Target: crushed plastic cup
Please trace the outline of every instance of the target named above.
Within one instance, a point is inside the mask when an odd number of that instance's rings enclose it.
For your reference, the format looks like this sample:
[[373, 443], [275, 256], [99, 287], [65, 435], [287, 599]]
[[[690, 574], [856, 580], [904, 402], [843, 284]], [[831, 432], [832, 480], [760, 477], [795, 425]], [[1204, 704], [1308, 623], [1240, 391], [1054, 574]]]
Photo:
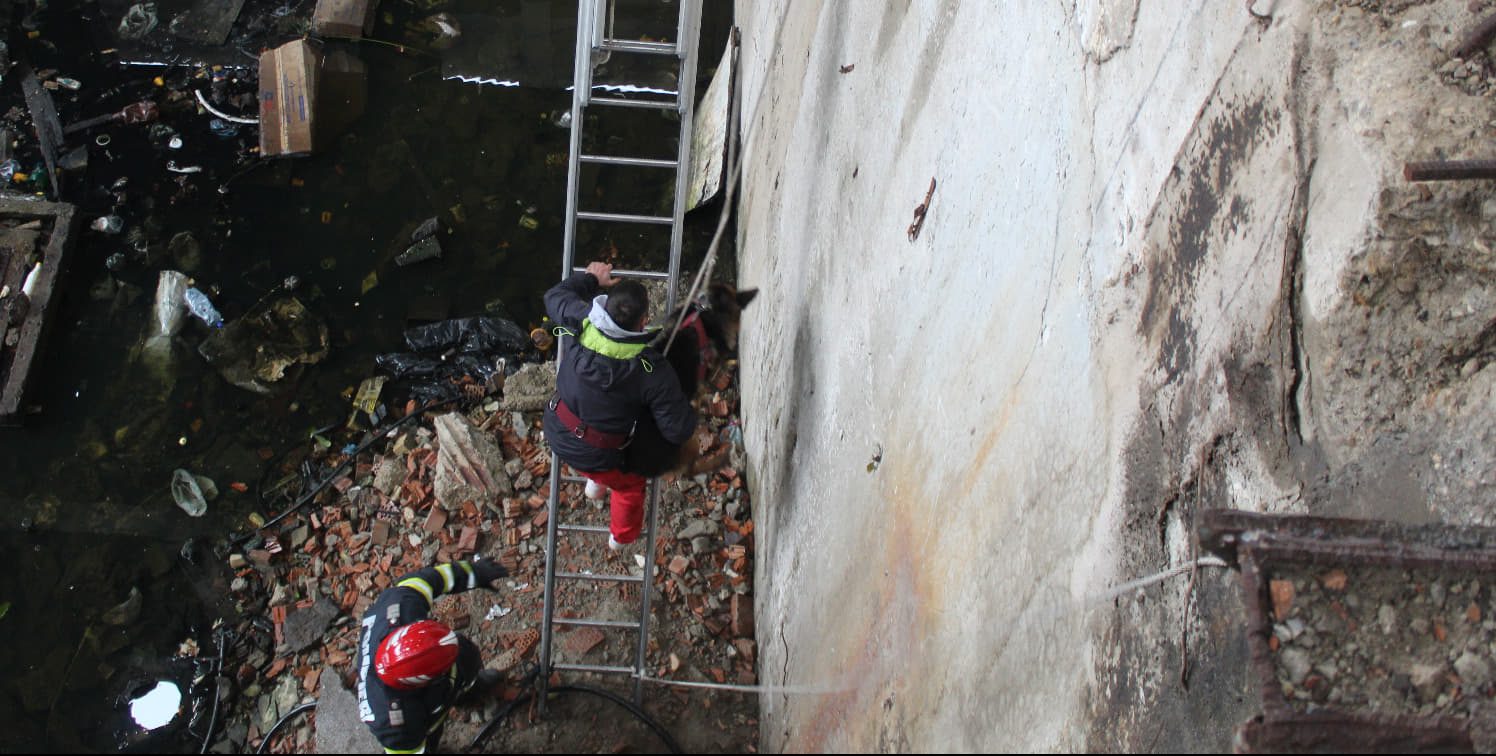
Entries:
[[191, 517], [201, 517], [207, 512], [207, 505], [205, 497], [194, 475], [184, 469], [178, 468], [173, 473], [171, 484], [171, 493], [175, 503]]

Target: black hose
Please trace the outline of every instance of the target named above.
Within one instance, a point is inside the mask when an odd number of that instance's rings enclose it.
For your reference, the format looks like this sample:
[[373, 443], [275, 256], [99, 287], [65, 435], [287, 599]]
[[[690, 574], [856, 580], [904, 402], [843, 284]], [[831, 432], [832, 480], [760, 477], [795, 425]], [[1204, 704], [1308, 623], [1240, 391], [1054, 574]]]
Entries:
[[[486, 740], [517, 706], [530, 698], [530, 694], [526, 693], [503, 705], [471, 741], [465, 749], [472, 754], [482, 742]], [[517, 685], [522, 688], [532, 685], [538, 677], [540, 669], [538, 665], [532, 665]]]
[[213, 680], [213, 704], [207, 729], [204, 736], [200, 754], [206, 754], [208, 750], [216, 725], [222, 691], [221, 686], [223, 664], [227, 648], [223, 639], [228, 629], [220, 627], [215, 630], [215, 640], [218, 647], [218, 653]]
[[634, 705], [631, 700], [610, 691], [586, 686], [570, 685], [553, 687], [548, 690], [552, 693], [579, 692], [602, 697], [615, 703], [626, 709], [647, 726], [665, 743], [672, 753], [677, 754], [683, 753], [680, 746], [667, 730], [640, 708]]
[[263, 737], [259, 745], [255, 750], [255, 754], [263, 754], [272, 737], [284, 725], [294, 717], [304, 712], [315, 708], [317, 704], [316, 700], [298, 705], [281, 717]]
[[531, 698], [531, 694], [525, 693], [512, 700], [499, 709], [491, 719], [466, 747], [466, 752], [475, 753], [477, 748], [503, 723], [514, 709]]
[[371, 437], [348, 454], [346, 459], [303, 495], [289, 508], [264, 524], [248, 532], [231, 537], [230, 542], [231, 547], [235, 547], [249, 540], [255, 533], [271, 527], [300, 510], [336, 479], [355, 462], [357, 456], [385, 437], [389, 432], [435, 408], [458, 401], [461, 397], [434, 401], [420, 407], [384, 428], [377, 429], [371, 433]]

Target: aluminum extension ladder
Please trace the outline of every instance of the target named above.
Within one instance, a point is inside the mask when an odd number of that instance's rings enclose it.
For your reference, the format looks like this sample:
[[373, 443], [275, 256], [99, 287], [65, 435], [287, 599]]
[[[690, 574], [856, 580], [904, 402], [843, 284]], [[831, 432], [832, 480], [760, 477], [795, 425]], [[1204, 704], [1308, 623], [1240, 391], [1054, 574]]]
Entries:
[[[671, 229], [668, 270], [614, 270], [615, 276], [668, 282], [666, 313], [675, 310], [683, 236], [682, 223], [687, 201], [701, 0], [678, 0], [680, 6], [672, 43], [613, 37], [617, 0], [579, 0], [577, 44], [575, 60], [562, 278], [582, 269], [574, 266], [577, 222], [596, 223], [669, 225]], [[557, 563], [557, 542], [560, 532], [587, 533], [598, 539], [598, 548], [605, 550], [609, 527], [561, 522], [560, 495], [562, 483], [584, 483], [585, 478], [561, 474], [561, 461], [552, 453], [546, 541], [546, 567], [539, 682], [543, 707], [551, 672], [586, 672], [632, 676], [634, 704], [641, 705], [649, 622], [659, 490], [658, 480], [649, 482], [643, 538], [645, 562], [642, 576], [568, 571]], [[675, 111], [679, 116], [677, 155], [673, 160], [631, 156], [582, 153], [583, 133], [589, 108], [644, 108]], [[647, 172], [673, 171], [676, 176], [672, 216], [624, 214], [580, 208], [580, 171], [583, 163], [634, 169]], [[676, 91], [666, 100], [594, 95], [593, 70], [614, 54], [673, 57], [678, 66]], [[590, 617], [557, 618], [556, 589], [558, 580], [638, 585], [640, 600], [637, 622]], [[553, 642], [558, 624], [636, 633], [636, 650], [632, 666], [612, 666], [553, 662]], [[557, 360], [568, 346], [568, 337], [558, 339]]]

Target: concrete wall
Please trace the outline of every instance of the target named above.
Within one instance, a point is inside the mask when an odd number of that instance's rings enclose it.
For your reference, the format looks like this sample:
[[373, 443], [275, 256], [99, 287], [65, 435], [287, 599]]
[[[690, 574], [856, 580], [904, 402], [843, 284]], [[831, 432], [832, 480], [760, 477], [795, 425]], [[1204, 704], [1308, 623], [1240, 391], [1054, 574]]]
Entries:
[[[1419, 37], [1326, 3], [1256, 1], [1253, 17], [1240, 2], [1089, 0], [1062, 3], [767, 1], [736, 4], [743, 35], [744, 189], [739, 219], [740, 285], [761, 287], [741, 337], [743, 411], [757, 526], [760, 678], [785, 689], [762, 696], [764, 751], [1228, 748], [1231, 727], [1253, 713], [1231, 620], [1239, 610], [1229, 574], [1210, 573], [1116, 596], [1108, 587], [1191, 559], [1190, 515], [1204, 506], [1306, 511], [1302, 426], [1314, 420], [1304, 393], [1303, 300], [1323, 314], [1340, 302], [1346, 248], [1305, 263], [1303, 238], [1356, 239], [1375, 221], [1380, 181], [1396, 175], [1382, 136], [1327, 130], [1349, 113], [1368, 120], [1376, 98], [1333, 83], [1348, 46], [1325, 36], [1360, 34], [1366, 51], [1447, 44], [1465, 4], [1433, 2], [1445, 26]], [[905, 234], [933, 176], [938, 184], [918, 239]]]

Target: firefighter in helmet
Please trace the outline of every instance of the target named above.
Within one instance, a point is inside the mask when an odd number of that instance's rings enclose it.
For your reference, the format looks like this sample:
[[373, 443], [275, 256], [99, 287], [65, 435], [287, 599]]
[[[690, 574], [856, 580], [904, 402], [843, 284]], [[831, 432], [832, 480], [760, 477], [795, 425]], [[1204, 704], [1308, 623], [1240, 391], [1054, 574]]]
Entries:
[[474, 643], [440, 622], [429, 619], [435, 598], [480, 587], [497, 590], [499, 581], [509, 573], [496, 561], [479, 559], [437, 565], [408, 574], [380, 594], [362, 617], [358, 662], [357, 694], [360, 717], [388, 753], [422, 753], [436, 746], [450, 706], [466, 693], [484, 691], [494, 686], [502, 676], [495, 670], [482, 668], [481, 654]]

